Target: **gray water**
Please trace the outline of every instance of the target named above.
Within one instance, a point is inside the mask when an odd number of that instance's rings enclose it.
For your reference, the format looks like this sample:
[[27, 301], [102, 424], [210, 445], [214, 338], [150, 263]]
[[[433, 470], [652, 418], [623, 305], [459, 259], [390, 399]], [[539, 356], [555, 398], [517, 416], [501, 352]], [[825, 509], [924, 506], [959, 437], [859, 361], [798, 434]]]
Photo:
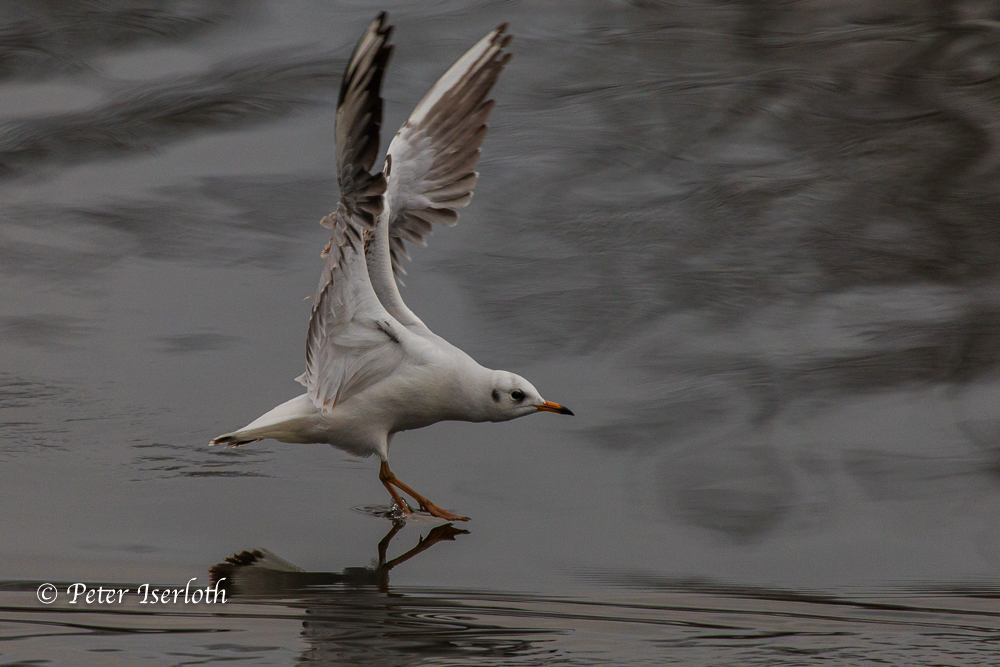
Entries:
[[[431, 328], [488, 366], [517, 371], [578, 416], [537, 415], [505, 424], [441, 424], [395, 437], [391, 462], [400, 479], [472, 521], [450, 528], [423, 516], [394, 526], [374, 460], [356, 460], [329, 447], [262, 442], [231, 450], [206, 444], [298, 393], [309, 307], [327, 234], [316, 222], [336, 205], [332, 126], [344, 60], [377, 9], [366, 2], [11, 2], [0, 13], [0, 664], [158, 664], [565, 665], [993, 664], [1000, 640], [1000, 224], [1000, 5], [994, 2], [387, 2], [396, 50], [384, 83], [387, 138], [449, 64], [492, 27], [509, 20], [514, 58], [498, 83], [474, 201], [453, 229], [439, 229], [408, 265], [403, 297]], [[136, 589], [205, 585], [225, 574], [227, 603], [143, 605]], [[69, 604], [66, 588], [74, 583], [132, 590], [120, 604]], [[213, 567], [245, 549], [269, 553], [267, 564]], [[55, 583], [61, 599], [45, 606], [35, 596], [41, 583]]]

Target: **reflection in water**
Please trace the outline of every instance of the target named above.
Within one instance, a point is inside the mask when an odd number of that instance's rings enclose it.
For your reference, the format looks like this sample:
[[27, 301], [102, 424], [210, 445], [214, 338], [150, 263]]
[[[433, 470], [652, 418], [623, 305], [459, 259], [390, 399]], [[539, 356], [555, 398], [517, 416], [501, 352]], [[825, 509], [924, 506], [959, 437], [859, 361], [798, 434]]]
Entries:
[[[941, 583], [847, 592], [769, 588], [623, 572], [593, 572], [584, 576], [606, 594], [599, 599], [449, 589], [380, 591], [379, 568], [348, 568], [340, 573], [306, 573], [264, 551], [239, 553], [216, 571], [237, 577], [247, 587], [207, 613], [204, 606], [147, 609], [133, 603], [110, 610], [94, 607], [40, 606], [33, 596], [41, 581], [0, 581], [0, 597], [5, 613], [0, 635], [7, 664], [33, 664], [32, 655], [63, 655], [49, 648], [58, 637], [72, 637], [76, 656], [82, 648], [100, 654], [102, 665], [128, 665], [158, 649], [163, 659], [158, 664], [177, 664], [178, 657], [200, 664], [240, 662], [247, 664], [290, 664], [297, 661], [326, 664], [397, 665], [449, 664], [527, 666], [581, 664], [634, 666], [656, 664], [798, 666], [821, 659], [837, 664], [942, 664], [994, 664], [1000, 617], [994, 606], [1000, 592], [997, 582]], [[296, 653], [287, 650], [292, 635], [301, 640]], [[136, 589], [135, 583], [106, 586]], [[276, 569], [266, 573], [259, 564]], [[281, 635], [282, 646], [271, 643]]]
[[378, 544], [378, 560], [373, 568], [349, 568], [340, 573], [328, 573], [306, 572], [266, 550], [255, 549], [238, 553], [211, 567], [209, 571], [212, 584], [225, 579], [223, 586], [227, 591], [236, 596], [269, 597], [282, 597], [305, 592], [310, 588], [327, 586], [342, 585], [352, 588], [376, 587], [382, 593], [388, 592], [389, 571], [442, 541], [454, 541], [458, 535], [469, 534], [468, 530], [455, 528], [451, 523], [436, 526], [412, 548], [400, 556], [387, 561], [388, 547], [395, 536], [405, 525], [405, 521], [394, 521], [391, 528]]
[[[561, 476], [585, 488], [617, 466], [639, 470], [636, 491], [606, 475], [613, 516], [574, 514], [574, 493], [543, 498], [522, 484], [525, 530], [512, 520], [517, 504], [493, 504], [492, 538], [545, 534], [555, 515], [569, 519], [495, 575], [515, 591], [529, 569], [559, 588], [567, 559], [585, 568], [637, 554], [656, 575], [602, 574], [581, 597], [388, 587], [389, 560], [336, 573], [280, 572], [231, 563], [240, 601], [220, 613], [41, 608], [33, 597], [38, 582], [1, 582], [0, 662], [77, 664], [82, 650], [103, 664], [233, 662], [287, 665], [301, 655], [333, 663], [797, 665], [821, 659], [843, 664], [992, 664], [998, 635], [995, 583], [917, 585], [885, 589], [772, 589], [670, 578], [689, 567], [716, 578], [785, 580], [784, 563], [809, 582], [912, 577], [938, 582], [1000, 563], [1000, 225], [1000, 12], [995, 1], [963, 0], [921, 3], [727, 1], [536, 3], [530, 8], [444, 0], [431, 6], [387, 2], [400, 34], [397, 101], [413, 104], [436, 77], [444, 50], [510, 19], [516, 54], [484, 148], [475, 214], [426, 251], [425, 273], [449, 296], [438, 315], [477, 358], [504, 368], [543, 359], [580, 383], [581, 441], [526, 439], [524, 451], [552, 452]], [[0, 255], [0, 346], [0, 460], [9, 461], [3, 494], [9, 566], [59, 553], [68, 573], [140, 568], [148, 554], [108, 545], [153, 544], [159, 554], [204, 547], [203, 508], [226, 505], [235, 526], [263, 507], [232, 503], [233, 484], [300, 485], [308, 466], [272, 449], [210, 451], [191, 446], [216, 419], [216, 400], [198, 392], [275, 331], [219, 327], [215, 312], [193, 314], [191, 293], [264, 276], [225, 310], [243, 322], [257, 322], [269, 282], [302, 273], [308, 291], [315, 269], [293, 260], [337, 194], [328, 164], [302, 148], [327, 141], [342, 60], [374, 10], [362, 3], [189, 0], [12, 0], [0, 4], [0, 103]], [[169, 503], [190, 544], [131, 508], [147, 497]], [[155, 304], [123, 298], [156, 283]], [[609, 541], [592, 527], [613, 525], [622, 539]], [[247, 397], [270, 403], [261, 387], [244, 385]], [[502, 493], [491, 469], [482, 495]], [[472, 317], [455, 317], [451, 303], [468, 304]], [[484, 571], [501, 556], [481, 553]]]
[[592, 600], [458, 590], [389, 591], [388, 571], [439, 543], [468, 532], [447, 524], [438, 526], [402, 555], [388, 561], [386, 552], [403, 523], [395, 523], [378, 545], [378, 561], [373, 566], [347, 568], [341, 572], [306, 572], [265, 550], [244, 551], [211, 568], [212, 582], [224, 577], [233, 602], [253, 601], [285, 606], [304, 614], [302, 637], [309, 645], [300, 659], [335, 664], [407, 664], [438, 660], [493, 665], [605, 664], [608, 636], [627, 643], [629, 650], [615, 655], [615, 665], [654, 664], [798, 665], [803, 655], [878, 662], [894, 656], [912, 665], [945, 649], [958, 660], [975, 660], [993, 651], [993, 639], [1000, 628], [1000, 615], [992, 608], [999, 589], [992, 583], [916, 585], [855, 594], [756, 587], [704, 580], [683, 580], [629, 572], [590, 572], [582, 577], [611, 589], [614, 600]]
[[[464, 600], [465, 594], [454, 596], [448, 591], [409, 594], [389, 592], [389, 571], [436, 545], [470, 532], [447, 524], [436, 526], [412, 548], [393, 559], [387, 559], [388, 546], [405, 523], [396, 521], [378, 545], [378, 561], [371, 567], [349, 567], [340, 572], [306, 572], [265, 550], [243, 551], [210, 568], [211, 581], [222, 581], [233, 602], [275, 600], [304, 616], [302, 637], [310, 646], [299, 659], [330, 664], [410, 664], [430, 657], [465, 664], [529, 664], [552, 653], [536, 642], [553, 630], [526, 625], [496, 624], [487, 621], [489, 616], [508, 616], [504, 609], [490, 610], [488, 598]], [[509, 614], [511, 620], [521, 614]]]

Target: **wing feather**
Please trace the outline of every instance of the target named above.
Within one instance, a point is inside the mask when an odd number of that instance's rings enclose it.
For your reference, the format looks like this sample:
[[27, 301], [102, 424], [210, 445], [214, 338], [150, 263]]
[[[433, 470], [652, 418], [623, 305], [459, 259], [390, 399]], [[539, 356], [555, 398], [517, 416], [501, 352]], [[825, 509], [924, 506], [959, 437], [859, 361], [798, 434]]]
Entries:
[[305, 385], [315, 406], [332, 410], [336, 405], [391, 375], [405, 356], [399, 326], [380, 305], [368, 281], [363, 255], [352, 248], [346, 248], [343, 262], [337, 265], [328, 261], [327, 279], [314, 304], [307, 335], [306, 371], [298, 380]]
[[370, 173], [378, 155], [383, 108], [380, 90], [384, 72], [392, 52], [392, 47], [386, 43], [393, 29], [385, 24], [387, 16], [383, 11], [370, 25], [356, 46], [346, 68], [339, 95], [334, 134], [336, 143], [337, 177], [340, 199], [337, 210], [324, 218], [320, 223], [334, 230], [331, 241], [324, 253], [342, 247], [346, 239], [354, 246], [361, 240], [363, 229], [373, 229], [383, 206], [382, 197], [387, 186], [383, 173]]
[[494, 101], [485, 99], [512, 54], [504, 50], [511, 40], [505, 23], [487, 35], [456, 62], [441, 78], [418, 105], [390, 144], [385, 169], [388, 182], [384, 198], [388, 221], [389, 253], [393, 272], [397, 275], [404, 273], [399, 260], [408, 256], [404, 242], [425, 245], [424, 237], [430, 233], [434, 224], [454, 225], [458, 219], [458, 210], [469, 204], [478, 175], [473, 171], [479, 159], [481, 145], [487, 130], [486, 120], [494, 105]]
[[321, 224], [332, 229], [331, 239], [323, 253], [327, 258], [314, 301], [307, 334], [306, 371], [298, 378], [317, 407], [329, 409], [391, 375], [404, 356], [399, 323], [394, 320], [380, 303], [371, 285], [363, 252], [366, 235], [370, 235], [382, 210], [382, 197], [387, 185], [382, 173], [370, 173], [378, 152], [382, 119], [381, 82], [392, 48], [386, 43], [391, 33], [384, 11], [370, 25], [357, 44], [346, 68], [339, 96], [334, 132], [337, 150], [337, 178], [340, 194], [337, 210], [324, 218]]

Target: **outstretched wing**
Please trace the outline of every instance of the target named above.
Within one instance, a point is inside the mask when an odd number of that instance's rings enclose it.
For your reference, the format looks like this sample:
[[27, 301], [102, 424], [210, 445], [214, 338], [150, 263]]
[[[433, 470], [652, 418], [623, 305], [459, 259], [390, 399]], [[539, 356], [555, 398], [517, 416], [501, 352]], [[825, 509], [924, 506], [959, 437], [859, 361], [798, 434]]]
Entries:
[[405, 241], [425, 245], [424, 236], [430, 233], [435, 222], [452, 226], [457, 222], [459, 209], [469, 204], [478, 175], [473, 170], [479, 159], [481, 145], [487, 129], [486, 120], [494, 105], [494, 101], [485, 99], [511, 55], [504, 50], [511, 38], [506, 32], [507, 24], [503, 24], [483, 38], [456, 62], [439, 80], [417, 106], [389, 145], [384, 171], [388, 182], [385, 197], [386, 216], [389, 226], [389, 248], [394, 275], [405, 274], [400, 262], [401, 257], [408, 257]]
[[358, 42], [346, 67], [339, 95], [334, 134], [336, 143], [337, 177], [340, 199], [336, 211], [324, 217], [320, 224], [333, 230], [330, 242], [322, 254], [332, 253], [339, 260], [338, 251], [347, 244], [356, 248], [361, 244], [363, 231], [374, 227], [382, 208], [382, 196], [386, 189], [386, 179], [382, 173], [371, 174], [371, 170], [378, 155], [383, 108], [380, 92], [383, 75], [392, 51], [392, 46], [386, 44], [393, 27], [385, 25], [386, 13], [382, 12], [369, 26]]
[[391, 28], [384, 25], [386, 16], [383, 12], [371, 24], [358, 43], [348, 63], [340, 93], [335, 124], [337, 148], [337, 178], [341, 193], [337, 209], [321, 222], [334, 231], [324, 254], [327, 258], [313, 305], [307, 336], [306, 372], [298, 378], [317, 407], [332, 409], [339, 403], [390, 375], [403, 358], [400, 326], [382, 306], [374, 292], [367, 271], [363, 247], [365, 235], [373, 228], [381, 212], [381, 200], [386, 184], [383, 175], [369, 173], [377, 156], [382, 112], [380, 89], [382, 76], [392, 48], [386, 44]]

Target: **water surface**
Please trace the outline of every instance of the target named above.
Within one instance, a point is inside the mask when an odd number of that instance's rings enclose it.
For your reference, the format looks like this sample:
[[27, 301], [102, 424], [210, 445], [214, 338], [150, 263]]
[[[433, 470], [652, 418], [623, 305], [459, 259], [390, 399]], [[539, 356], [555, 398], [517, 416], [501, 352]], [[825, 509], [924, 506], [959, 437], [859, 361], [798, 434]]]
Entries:
[[[802, 664], [822, 658], [845, 664], [983, 664], [994, 653], [1000, 534], [1000, 310], [998, 291], [1000, 12], [993, 3], [491, 2], [388, 3], [397, 51], [385, 80], [386, 128], [397, 128], [430, 85], [474, 41], [504, 20], [512, 25], [514, 58], [499, 81], [474, 201], [455, 228], [438, 230], [408, 265], [404, 298], [429, 326], [486, 365], [516, 371], [578, 414], [573, 420], [544, 415], [504, 424], [441, 424], [394, 439], [393, 471], [443, 506], [473, 518], [459, 534], [419, 517], [398, 528], [378, 515], [388, 503], [374, 464], [325, 447], [263, 442], [232, 450], [206, 443], [298, 393], [309, 305], [327, 236], [317, 222], [336, 202], [332, 127], [337, 86], [346, 58], [374, 11], [367, 3], [202, 2], [8, 3], [0, 13], [0, 526], [1, 664], [183, 664], [198, 662], [381, 664]], [[235, 566], [230, 599], [223, 607], [39, 604], [34, 593], [40, 583], [179, 587], [235, 554], [256, 550], [278, 559]]]

